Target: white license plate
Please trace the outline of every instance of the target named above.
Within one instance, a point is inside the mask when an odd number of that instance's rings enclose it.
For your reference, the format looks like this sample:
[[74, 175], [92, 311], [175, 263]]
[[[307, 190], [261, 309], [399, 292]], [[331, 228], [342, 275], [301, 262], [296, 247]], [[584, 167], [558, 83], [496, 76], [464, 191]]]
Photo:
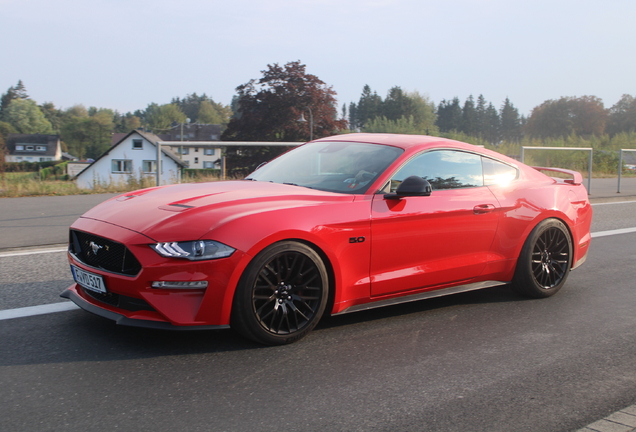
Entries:
[[75, 282], [76, 282], [83, 287], [90, 290], [102, 293], [106, 293], [107, 292], [104, 281], [102, 276], [81, 269], [71, 264], [71, 269]]

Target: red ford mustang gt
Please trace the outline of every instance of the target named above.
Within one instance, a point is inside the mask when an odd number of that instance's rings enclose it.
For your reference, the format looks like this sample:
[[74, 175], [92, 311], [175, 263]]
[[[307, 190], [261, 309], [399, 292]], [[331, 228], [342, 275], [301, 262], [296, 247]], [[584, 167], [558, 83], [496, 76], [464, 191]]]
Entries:
[[[261, 167], [244, 180], [157, 187], [120, 195], [91, 209], [70, 227], [69, 259], [75, 283], [62, 294], [86, 310], [127, 325], [174, 329], [233, 328], [247, 337], [264, 344], [292, 343], [307, 334], [325, 313], [340, 314], [387, 305], [506, 284], [523, 295], [540, 298], [553, 295], [563, 286], [570, 271], [585, 262], [590, 242], [592, 211], [580, 173], [561, 169], [532, 168], [497, 153], [460, 142], [435, 137], [381, 134], [351, 134], [320, 139], [298, 147]], [[557, 172], [559, 179], [544, 175], [545, 171]]]

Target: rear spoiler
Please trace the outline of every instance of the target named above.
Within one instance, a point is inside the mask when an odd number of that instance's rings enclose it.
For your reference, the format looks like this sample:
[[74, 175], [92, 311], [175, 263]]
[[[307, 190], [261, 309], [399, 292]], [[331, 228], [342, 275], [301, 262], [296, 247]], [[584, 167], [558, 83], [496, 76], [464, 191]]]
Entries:
[[536, 167], [533, 166], [533, 168], [538, 171], [546, 171], [553, 172], [570, 176], [572, 178], [561, 179], [563, 178], [555, 178], [555, 180], [562, 181], [569, 184], [578, 185], [582, 184], [583, 179], [581, 174], [576, 171], [558, 168]]

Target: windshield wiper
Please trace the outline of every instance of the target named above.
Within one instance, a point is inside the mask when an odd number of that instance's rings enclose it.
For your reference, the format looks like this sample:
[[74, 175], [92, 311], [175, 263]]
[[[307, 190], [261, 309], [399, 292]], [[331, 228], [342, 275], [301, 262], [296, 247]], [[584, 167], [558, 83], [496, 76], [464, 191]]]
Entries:
[[289, 182], [285, 182], [281, 184], [296, 186], [298, 187], [302, 187], [310, 189], [314, 189], [314, 188], [307, 186]]

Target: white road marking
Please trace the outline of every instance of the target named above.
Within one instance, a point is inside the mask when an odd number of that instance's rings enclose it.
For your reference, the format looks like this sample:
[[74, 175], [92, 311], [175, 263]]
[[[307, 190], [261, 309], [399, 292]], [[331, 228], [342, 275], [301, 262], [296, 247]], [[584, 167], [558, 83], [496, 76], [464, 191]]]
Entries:
[[626, 204], [636, 204], [636, 201], [623, 201], [621, 202], [609, 202], [593, 203], [590, 205], [594, 206], [607, 205]]
[[26, 307], [6, 310], [0, 310], [0, 320], [5, 320], [32, 316], [53, 313], [79, 309], [78, 306], [68, 300], [67, 302], [61, 302], [57, 303]]
[[49, 253], [66, 252], [68, 247], [63, 247], [64, 248], [41, 249], [29, 251], [21, 252], [8, 252], [0, 253], [0, 258], [8, 257], [31, 255]]
[[[39, 315], [44, 314], [75, 310], [79, 308], [73, 302], [61, 302], [57, 303], [6, 310], [0, 310], [0, 321], [10, 319]], [[608, 236], [632, 233], [636, 232], [636, 227], [631, 228], [627, 228], [611, 230], [596, 232], [591, 234], [592, 238], [604, 237]], [[0, 253], [0, 258], [4, 257], [28, 255], [42, 253], [66, 252], [67, 248], [56, 248], [29, 252], [13, 253]], [[601, 203], [604, 204], [619, 204], [617, 203]]]
[[624, 229], [619, 229], [603, 231], [591, 233], [591, 238], [603, 237], [607, 236], [623, 234], [636, 232], [636, 228], [622, 228]]

